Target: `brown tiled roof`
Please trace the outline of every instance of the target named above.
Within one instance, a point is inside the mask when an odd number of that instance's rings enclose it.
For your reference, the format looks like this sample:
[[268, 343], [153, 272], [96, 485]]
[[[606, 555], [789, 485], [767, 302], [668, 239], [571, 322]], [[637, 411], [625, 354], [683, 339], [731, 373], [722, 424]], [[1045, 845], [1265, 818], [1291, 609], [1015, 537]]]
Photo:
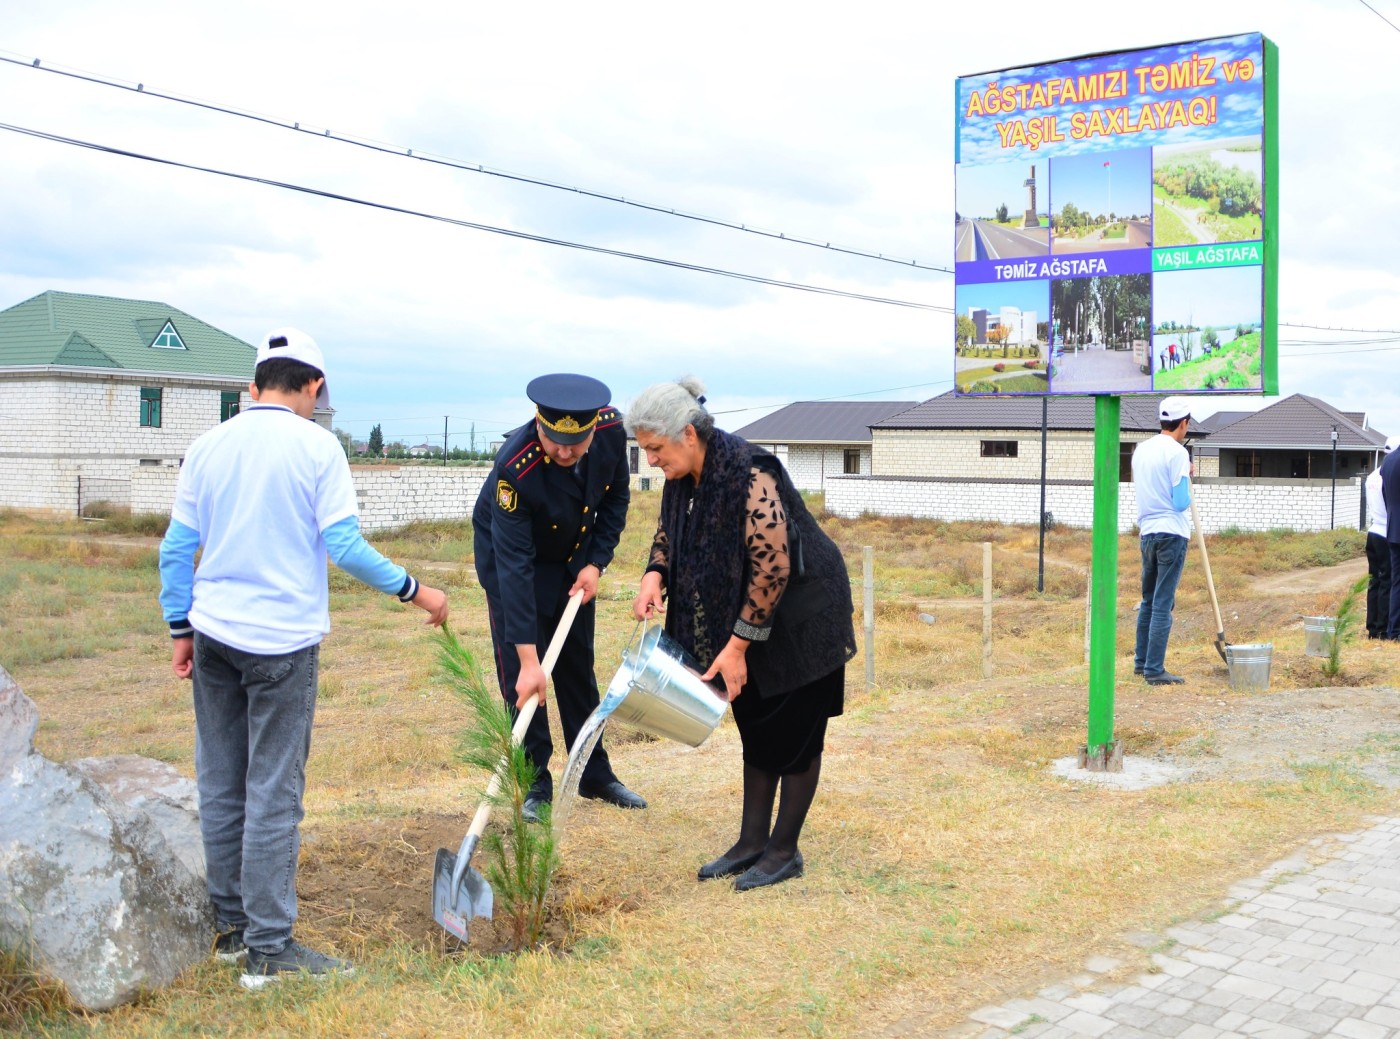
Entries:
[[913, 406], [916, 401], [820, 401], [794, 403], [733, 432], [751, 442], [768, 443], [868, 443], [871, 439], [870, 424]]
[[[1006, 397], [960, 396], [950, 391], [872, 424], [877, 429], [1040, 429], [1042, 413], [1041, 398], [1028, 396]], [[1093, 430], [1095, 426], [1095, 401], [1089, 397], [1050, 396], [1048, 406], [1047, 426], [1053, 430]], [[1120, 427], [1125, 432], [1160, 432], [1158, 407], [1164, 395], [1125, 395], [1121, 398]]]
[[1331, 450], [1331, 430], [1336, 427], [1338, 449], [1379, 450], [1386, 440], [1385, 434], [1362, 426], [1350, 416], [1319, 399], [1302, 394], [1294, 394], [1256, 412], [1248, 414], [1216, 429], [1209, 436], [1210, 447], [1219, 448]]

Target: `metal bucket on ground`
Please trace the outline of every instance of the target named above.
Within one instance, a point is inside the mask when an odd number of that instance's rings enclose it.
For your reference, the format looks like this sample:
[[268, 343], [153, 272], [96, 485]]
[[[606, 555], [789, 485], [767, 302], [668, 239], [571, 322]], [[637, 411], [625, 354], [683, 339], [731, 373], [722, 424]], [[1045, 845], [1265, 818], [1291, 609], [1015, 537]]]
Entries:
[[630, 672], [630, 690], [610, 717], [645, 732], [698, 747], [718, 725], [728, 704], [716, 687], [700, 679], [700, 670], [693, 658], [657, 625], [644, 629], [639, 640], [635, 640], [624, 653], [622, 671]]
[[1239, 690], [1268, 690], [1273, 643], [1253, 644], [1228, 644], [1225, 649], [1231, 688]]
[[1305, 655], [1313, 657], [1329, 657], [1331, 640], [1335, 631], [1336, 618], [1324, 616], [1304, 616], [1305, 645], [1304, 649]]

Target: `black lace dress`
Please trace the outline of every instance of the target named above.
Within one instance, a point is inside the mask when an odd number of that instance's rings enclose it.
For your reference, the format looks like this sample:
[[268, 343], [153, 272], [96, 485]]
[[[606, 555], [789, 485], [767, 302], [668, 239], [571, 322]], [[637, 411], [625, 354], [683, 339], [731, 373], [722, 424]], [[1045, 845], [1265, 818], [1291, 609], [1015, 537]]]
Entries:
[[845, 664], [855, 652], [849, 580], [840, 552], [815, 522], [777, 459], [718, 429], [710, 441], [699, 485], [687, 477], [667, 483], [648, 570], [660, 573], [668, 593], [667, 631], [707, 669], [733, 633], [750, 641], [747, 684], [732, 705], [747, 764], [779, 774], [804, 772], [823, 748], [827, 719], [843, 713]]

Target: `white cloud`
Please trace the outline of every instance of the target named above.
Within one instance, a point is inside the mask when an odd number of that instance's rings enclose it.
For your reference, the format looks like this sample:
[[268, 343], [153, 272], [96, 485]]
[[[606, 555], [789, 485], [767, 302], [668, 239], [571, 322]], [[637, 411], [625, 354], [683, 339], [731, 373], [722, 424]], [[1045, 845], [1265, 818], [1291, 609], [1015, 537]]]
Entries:
[[[953, 82], [962, 73], [1256, 29], [1280, 45], [1281, 199], [1280, 315], [1283, 321], [1394, 328], [1398, 285], [1385, 250], [1397, 161], [1376, 124], [1396, 103], [1393, 32], [1362, 6], [1295, 0], [1233, 4], [1227, 26], [1216, 0], [1184, 0], [1171, 9], [1082, 3], [1071, 17], [1022, 0], [985, 12], [887, 3], [845, 8], [723, 2], [692, 8], [626, 2], [591, 7], [486, 5], [251, 2], [228, 6], [137, 0], [119, 7], [83, 0], [54, 0], [8, 16], [8, 51], [290, 120], [717, 218], [941, 266], [951, 263]], [[926, 391], [891, 391], [894, 400], [942, 392], [952, 375], [947, 314], [828, 298], [569, 250], [6, 134], [0, 174], [0, 307], [49, 288], [161, 299], [248, 339], [284, 321], [304, 326], [327, 348], [340, 415], [361, 436], [378, 420], [392, 439], [419, 440], [434, 430], [501, 427], [529, 416], [522, 387], [535, 373], [572, 368], [598, 373], [624, 402], [648, 383], [694, 370], [712, 385], [712, 399], [746, 407], [925, 383]], [[952, 279], [477, 174], [450, 170], [3, 64], [6, 122], [485, 224], [864, 294], [950, 306]], [[1400, 354], [1321, 354], [1282, 364], [1284, 393], [1306, 390], [1400, 432], [1400, 401], [1374, 377]]]

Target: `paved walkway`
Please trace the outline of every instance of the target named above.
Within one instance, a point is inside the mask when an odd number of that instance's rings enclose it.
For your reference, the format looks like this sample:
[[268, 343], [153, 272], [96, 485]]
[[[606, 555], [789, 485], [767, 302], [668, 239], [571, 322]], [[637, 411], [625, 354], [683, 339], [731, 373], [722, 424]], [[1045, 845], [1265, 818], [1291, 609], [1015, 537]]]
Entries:
[[1026, 1039], [1213, 1039], [1221, 1037], [1400, 1039], [1400, 818], [1386, 818], [1359, 833], [1326, 838], [1231, 889], [1229, 911], [1215, 919], [1190, 922], [1159, 935], [1132, 936], [1143, 948], [1169, 947], [1151, 955], [1156, 969], [1127, 984], [1109, 984], [1101, 976], [1123, 966], [1120, 961], [1100, 956], [1086, 964], [1086, 974], [1028, 996], [978, 1010], [952, 1036], [997, 1039], [1014, 1035]]

